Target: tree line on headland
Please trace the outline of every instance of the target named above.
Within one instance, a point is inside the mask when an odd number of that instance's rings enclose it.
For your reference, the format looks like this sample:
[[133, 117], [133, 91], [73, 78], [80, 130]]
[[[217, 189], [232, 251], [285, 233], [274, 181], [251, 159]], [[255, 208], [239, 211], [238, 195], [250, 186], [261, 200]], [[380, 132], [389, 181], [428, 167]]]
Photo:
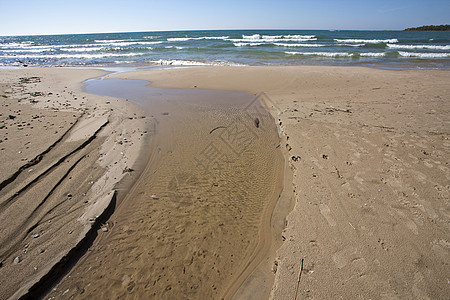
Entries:
[[408, 28], [403, 31], [450, 31], [450, 25], [446, 24], [447, 25], [430, 25], [413, 28]]

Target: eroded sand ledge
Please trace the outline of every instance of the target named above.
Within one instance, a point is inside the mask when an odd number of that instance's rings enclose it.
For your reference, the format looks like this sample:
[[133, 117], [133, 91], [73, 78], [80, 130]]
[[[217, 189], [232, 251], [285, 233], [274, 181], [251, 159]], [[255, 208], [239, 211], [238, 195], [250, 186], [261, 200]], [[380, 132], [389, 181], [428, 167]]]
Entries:
[[144, 116], [138, 106], [122, 100], [96, 96], [84, 93], [81, 81], [106, 74], [102, 71], [47, 68], [31, 69], [9, 69], [0, 71], [1, 96], [0, 139], [1, 156], [0, 195], [0, 299], [14, 299], [23, 295], [55, 266], [67, 260], [93, 230], [97, 230], [102, 215], [108, 210], [113, 210], [117, 197], [117, 183], [124, 179], [130, 183], [138, 167], [143, 146], [147, 142], [152, 121]]

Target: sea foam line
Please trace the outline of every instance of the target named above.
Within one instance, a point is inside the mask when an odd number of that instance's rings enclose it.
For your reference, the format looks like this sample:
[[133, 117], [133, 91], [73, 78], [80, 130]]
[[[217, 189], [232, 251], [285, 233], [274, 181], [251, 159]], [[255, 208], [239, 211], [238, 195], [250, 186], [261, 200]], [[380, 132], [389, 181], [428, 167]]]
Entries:
[[386, 53], [382, 52], [365, 52], [361, 53], [357, 52], [353, 53], [341, 52], [300, 52], [286, 51], [285, 53], [289, 55], [313, 56], [334, 57], [384, 57]]
[[322, 47], [326, 45], [318, 44], [301, 44], [297, 44], [279, 43], [273, 43], [274, 45], [282, 47]]
[[450, 53], [422, 53], [410, 52], [398, 51], [399, 55], [403, 57], [408, 57], [427, 58], [446, 58], [450, 57]]
[[149, 63], [158, 65], [175, 66], [246, 66], [242, 64], [241, 64], [223, 61], [204, 62], [185, 60], [167, 60], [161, 59], [159, 60], [154, 60], [148, 61]]
[[225, 39], [225, 40], [238, 43], [247, 42], [265, 42], [269, 43], [278, 42], [299, 42], [314, 41], [318, 39], [314, 36], [303, 36], [299, 35], [281, 36], [262, 36], [258, 34], [253, 35], [249, 36], [243, 35], [244, 36], [240, 39]]
[[56, 51], [55, 49], [50, 47], [45, 47], [47, 48], [35, 49], [31, 49], [33, 48], [27, 49], [10, 49], [0, 50], [0, 52], [9, 53], [39, 53]]
[[195, 37], [197, 38], [191, 37], [185, 37], [171, 38], [167, 38], [167, 41], [178, 42], [180, 42], [192, 40], [209, 40], [207, 39], [214, 40], [225, 40], [229, 38], [229, 36], [225, 36], [215, 37], [214, 36], [210, 37], [205, 36], [203, 37]]
[[285, 53], [289, 55], [293, 55], [310, 56], [315, 56], [334, 57], [350, 57], [354, 54], [350, 53], [342, 52], [300, 52], [286, 51]]
[[333, 40], [339, 43], [370, 43], [376, 44], [381, 43], [398, 43], [398, 39], [335, 39]]
[[450, 50], [450, 45], [407, 45], [391, 44], [387, 44], [387, 47], [394, 49], [423, 49], [442, 50]]
[[26, 59], [46, 59], [57, 58], [61, 59], [64, 58], [87, 59], [103, 58], [112, 57], [124, 57], [141, 56], [146, 54], [144, 53], [128, 53], [124, 54], [106, 53], [101, 53], [97, 54], [66, 54], [44, 55], [0, 55], [0, 58]]

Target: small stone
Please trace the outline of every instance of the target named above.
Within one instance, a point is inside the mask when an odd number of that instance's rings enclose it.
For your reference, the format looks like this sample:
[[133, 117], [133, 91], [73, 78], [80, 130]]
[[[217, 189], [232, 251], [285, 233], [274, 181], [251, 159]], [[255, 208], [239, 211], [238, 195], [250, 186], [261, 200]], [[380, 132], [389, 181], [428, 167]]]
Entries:
[[40, 255], [41, 254], [45, 252], [46, 251], [40, 248], [38, 248], [37, 251]]
[[106, 227], [102, 227], [102, 231], [104, 232], [108, 232], [108, 228]]
[[127, 167], [126, 166], [122, 173], [130, 173], [134, 171], [134, 169]]
[[72, 194], [68, 193], [70, 194], [67, 194], [68, 199], [69, 198], [72, 198]]
[[22, 257], [18, 256], [14, 259], [14, 263], [17, 264], [21, 262], [21, 258]]
[[40, 233], [36, 233], [32, 235], [33, 238], [37, 238], [40, 237]]

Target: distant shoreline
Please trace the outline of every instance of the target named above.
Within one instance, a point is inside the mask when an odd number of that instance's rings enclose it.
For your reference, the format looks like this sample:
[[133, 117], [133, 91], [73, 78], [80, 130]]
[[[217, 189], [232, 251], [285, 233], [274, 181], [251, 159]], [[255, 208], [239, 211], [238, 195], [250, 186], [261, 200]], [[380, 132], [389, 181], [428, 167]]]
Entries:
[[429, 25], [418, 27], [412, 28], [408, 28], [403, 31], [450, 31], [450, 25], [446, 24], [447, 25]]

